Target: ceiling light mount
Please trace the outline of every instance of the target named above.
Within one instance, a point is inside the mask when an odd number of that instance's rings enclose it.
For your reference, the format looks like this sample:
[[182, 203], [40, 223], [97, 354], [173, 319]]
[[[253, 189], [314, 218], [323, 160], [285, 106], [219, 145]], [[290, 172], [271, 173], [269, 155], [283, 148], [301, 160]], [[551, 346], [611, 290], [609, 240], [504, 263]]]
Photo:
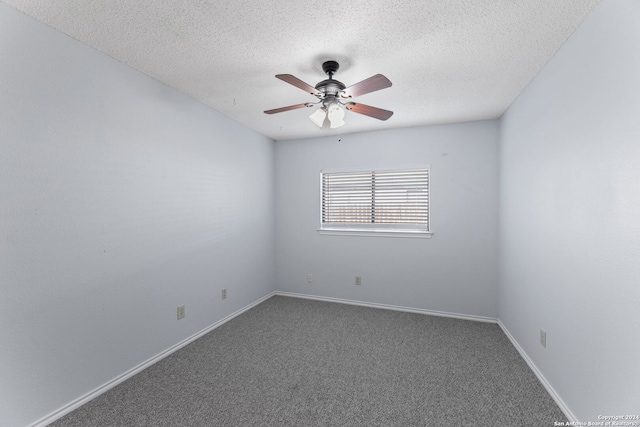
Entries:
[[323, 71], [331, 78], [332, 78], [333, 74], [335, 74], [339, 68], [339, 63], [335, 61], [331, 60], [323, 63], [322, 66]]

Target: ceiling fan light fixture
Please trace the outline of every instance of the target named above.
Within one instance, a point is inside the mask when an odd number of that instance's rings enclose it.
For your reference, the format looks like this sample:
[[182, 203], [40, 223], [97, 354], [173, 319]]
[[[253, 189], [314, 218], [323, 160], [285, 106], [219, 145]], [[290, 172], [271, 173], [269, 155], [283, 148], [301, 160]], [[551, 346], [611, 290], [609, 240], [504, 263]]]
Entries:
[[345, 124], [344, 119], [345, 113], [344, 109], [340, 107], [339, 103], [333, 103], [328, 107], [327, 116], [330, 122], [330, 128], [334, 129], [342, 126]]
[[326, 110], [324, 108], [320, 108], [308, 117], [315, 124], [319, 127], [322, 128], [325, 120], [327, 116]]

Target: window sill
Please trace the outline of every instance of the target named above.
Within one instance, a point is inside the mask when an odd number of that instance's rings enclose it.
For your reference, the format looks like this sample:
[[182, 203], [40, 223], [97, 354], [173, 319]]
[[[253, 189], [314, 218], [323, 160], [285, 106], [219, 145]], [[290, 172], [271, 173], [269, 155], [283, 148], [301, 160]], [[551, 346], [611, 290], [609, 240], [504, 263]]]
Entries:
[[434, 233], [429, 231], [399, 230], [371, 230], [349, 229], [318, 229], [318, 234], [323, 235], [338, 235], [345, 236], [347, 235], [369, 237], [390, 237], [413, 238], [417, 238], [430, 239]]

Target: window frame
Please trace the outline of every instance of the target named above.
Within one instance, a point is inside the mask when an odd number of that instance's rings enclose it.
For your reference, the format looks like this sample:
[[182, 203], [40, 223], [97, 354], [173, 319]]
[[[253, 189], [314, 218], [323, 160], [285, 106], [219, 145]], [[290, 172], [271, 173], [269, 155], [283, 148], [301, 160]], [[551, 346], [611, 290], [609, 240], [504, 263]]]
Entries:
[[[431, 194], [431, 166], [422, 164], [418, 165], [400, 166], [376, 168], [356, 168], [333, 170], [322, 170], [319, 175], [319, 219], [320, 225], [317, 231], [322, 235], [350, 235], [363, 236], [386, 237], [431, 238], [433, 234], [431, 230], [431, 212], [430, 208]], [[385, 224], [363, 223], [323, 223], [323, 197], [324, 196], [323, 179], [325, 174], [351, 173], [368, 172], [366, 173], [397, 172], [416, 170], [427, 170], [427, 224], [423, 225], [415, 224]]]

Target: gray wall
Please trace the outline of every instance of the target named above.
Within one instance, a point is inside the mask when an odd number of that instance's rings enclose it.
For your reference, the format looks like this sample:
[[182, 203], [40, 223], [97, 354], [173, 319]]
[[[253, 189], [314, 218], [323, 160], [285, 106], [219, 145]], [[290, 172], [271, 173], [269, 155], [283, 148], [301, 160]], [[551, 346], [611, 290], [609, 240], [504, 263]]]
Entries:
[[[275, 290], [273, 179], [274, 143], [208, 108], [0, 3], [0, 258], [0, 284], [2, 307], [0, 326], [0, 426], [21, 426], [35, 421]], [[176, 306], [186, 303], [186, 318], [176, 321]], [[221, 288], [228, 288], [228, 300], [220, 301]]]
[[[392, 130], [345, 135], [340, 142], [334, 137], [276, 142], [277, 289], [282, 291], [478, 316], [497, 317], [497, 259], [498, 121], [468, 123]], [[319, 175], [322, 170], [358, 168], [384, 168], [425, 163], [431, 166], [431, 228], [435, 235], [429, 239], [319, 235], [320, 188]], [[354, 286], [354, 275], [362, 275], [362, 286]], [[307, 274], [313, 274], [313, 283], [307, 283]]]
[[[640, 414], [640, 285], [640, 99], [640, 3], [636, 0], [604, 0], [509, 109], [501, 120], [500, 181], [500, 269], [499, 318], [580, 422], [598, 421], [598, 415]], [[547, 330], [547, 349], [539, 344], [539, 328]]]

